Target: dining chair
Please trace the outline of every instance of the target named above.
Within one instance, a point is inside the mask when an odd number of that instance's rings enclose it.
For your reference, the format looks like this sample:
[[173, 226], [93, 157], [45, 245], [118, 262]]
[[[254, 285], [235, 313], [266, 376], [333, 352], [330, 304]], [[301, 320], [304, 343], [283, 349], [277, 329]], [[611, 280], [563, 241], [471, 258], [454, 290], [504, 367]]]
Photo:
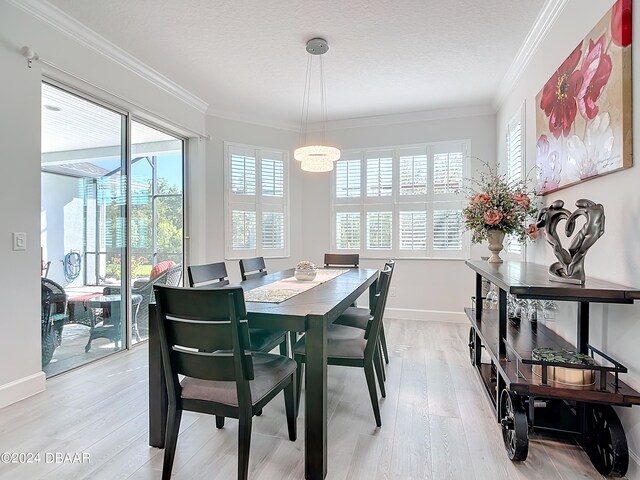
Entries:
[[190, 287], [203, 287], [207, 286], [212, 287], [221, 287], [229, 284], [228, 276], [225, 262], [220, 262], [216, 263], [213, 263], [201, 265], [192, 265], [187, 267], [189, 281]]
[[[340, 325], [344, 325], [357, 328], [364, 330], [368, 329], [369, 320], [375, 309], [375, 305], [371, 305], [370, 308], [353, 307], [349, 307], [338, 317], [334, 323]], [[384, 357], [385, 363], [389, 364], [389, 357], [383, 320], [381, 321], [380, 340], [382, 352]], [[394, 260], [388, 260], [385, 264], [385, 268], [389, 267], [391, 271], [389, 279], [389, 282], [391, 282], [395, 265]], [[380, 289], [380, 282], [378, 282], [378, 292]]]
[[[374, 314], [369, 322], [367, 330], [363, 330], [347, 326], [331, 324], [327, 329], [327, 365], [363, 367], [377, 427], [381, 426], [381, 420], [375, 378], [377, 374], [382, 398], [387, 396], [382, 378], [382, 365], [378, 346], [377, 346], [383, 313], [388, 290], [391, 273], [391, 269], [387, 266], [380, 274], [379, 278], [380, 290], [375, 295], [376, 299]], [[306, 360], [305, 335], [297, 343], [294, 349], [294, 356], [298, 368], [297, 373], [298, 403], [301, 390], [303, 366]]]
[[254, 257], [256, 258], [245, 259], [241, 259], [239, 262], [242, 280], [244, 281], [250, 278], [254, 278], [264, 276], [268, 275], [267, 274], [266, 266], [263, 257]]
[[[158, 328], [168, 399], [168, 411], [162, 479], [170, 480], [182, 414], [187, 411], [216, 415], [216, 428], [224, 427], [224, 417], [238, 418], [239, 422], [238, 445], [238, 480], [248, 479], [249, 457], [253, 416], [283, 389], [289, 439], [294, 442], [297, 436], [296, 363], [286, 356], [250, 351], [248, 326], [244, 295], [241, 287], [224, 287], [213, 289], [201, 289], [155, 286], [158, 317]], [[180, 382], [178, 375], [185, 376]]]
[[335, 266], [346, 267], [355, 267], [359, 266], [359, 254], [330, 254], [326, 253], [324, 256], [324, 263], [325, 267]]
[[[208, 264], [187, 266], [190, 287], [202, 288], [219, 288], [229, 285], [228, 275], [225, 262], [219, 262]], [[289, 356], [289, 351], [286, 332], [277, 330], [272, 330], [253, 328], [249, 328], [249, 332], [251, 343], [251, 350], [257, 351], [268, 352], [277, 347], [279, 347], [281, 355]]]

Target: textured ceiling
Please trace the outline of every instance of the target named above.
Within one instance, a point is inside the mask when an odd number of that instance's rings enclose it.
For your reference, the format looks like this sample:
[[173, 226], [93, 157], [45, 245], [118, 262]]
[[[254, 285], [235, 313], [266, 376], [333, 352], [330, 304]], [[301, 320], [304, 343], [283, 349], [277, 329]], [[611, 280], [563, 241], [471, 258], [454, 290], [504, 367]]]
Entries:
[[[544, 0], [357, 0], [294, 1], [274, 0], [49, 0], [52, 4], [208, 103], [211, 113], [264, 123], [299, 125], [307, 58], [305, 43], [309, 39], [320, 35], [328, 40], [331, 49], [324, 57], [326, 81], [328, 119], [333, 120], [474, 105], [489, 105], [499, 84], [544, 4]], [[317, 113], [318, 89], [312, 88], [310, 121]]]

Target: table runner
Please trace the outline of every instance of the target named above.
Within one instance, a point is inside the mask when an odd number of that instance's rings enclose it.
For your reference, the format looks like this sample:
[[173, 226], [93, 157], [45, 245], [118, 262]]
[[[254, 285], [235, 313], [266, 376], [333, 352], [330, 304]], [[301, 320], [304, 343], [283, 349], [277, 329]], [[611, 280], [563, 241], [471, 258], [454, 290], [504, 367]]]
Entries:
[[299, 281], [294, 276], [244, 292], [246, 302], [280, 303], [284, 301], [341, 275], [347, 272], [347, 269], [318, 269], [316, 277], [313, 281]]

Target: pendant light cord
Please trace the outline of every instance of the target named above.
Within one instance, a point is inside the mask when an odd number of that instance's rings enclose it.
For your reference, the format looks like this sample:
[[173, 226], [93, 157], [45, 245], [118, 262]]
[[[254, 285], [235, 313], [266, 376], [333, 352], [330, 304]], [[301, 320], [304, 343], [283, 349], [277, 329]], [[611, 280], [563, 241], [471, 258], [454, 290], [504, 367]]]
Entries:
[[305, 83], [303, 94], [302, 110], [301, 115], [300, 138], [300, 145], [305, 145], [307, 141], [307, 133], [308, 119], [309, 109], [310, 87], [311, 74], [312, 60], [312, 55], [309, 53], [306, 72]]

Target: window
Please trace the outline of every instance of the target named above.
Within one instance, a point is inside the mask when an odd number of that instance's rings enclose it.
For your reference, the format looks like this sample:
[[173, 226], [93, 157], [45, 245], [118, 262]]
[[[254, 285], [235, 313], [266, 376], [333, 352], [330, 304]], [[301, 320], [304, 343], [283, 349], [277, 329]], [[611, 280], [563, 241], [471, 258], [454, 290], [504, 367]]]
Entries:
[[356, 252], [366, 257], [443, 258], [464, 258], [466, 253], [461, 214], [464, 199], [458, 193], [468, 169], [469, 141], [459, 141], [344, 152], [336, 165], [333, 181], [332, 210], [334, 241], [332, 247], [335, 251]]
[[276, 257], [288, 255], [288, 152], [265, 148], [234, 144], [225, 142], [225, 164], [226, 258], [232, 259], [256, 256]]
[[[524, 144], [523, 139], [523, 108], [520, 108], [516, 114], [507, 126], [506, 141], [507, 156], [506, 169], [506, 179], [509, 184], [515, 184], [523, 181], [523, 168], [524, 162], [522, 145]], [[506, 238], [507, 253], [511, 253], [521, 255], [523, 251], [523, 246], [515, 237], [509, 236]]]

